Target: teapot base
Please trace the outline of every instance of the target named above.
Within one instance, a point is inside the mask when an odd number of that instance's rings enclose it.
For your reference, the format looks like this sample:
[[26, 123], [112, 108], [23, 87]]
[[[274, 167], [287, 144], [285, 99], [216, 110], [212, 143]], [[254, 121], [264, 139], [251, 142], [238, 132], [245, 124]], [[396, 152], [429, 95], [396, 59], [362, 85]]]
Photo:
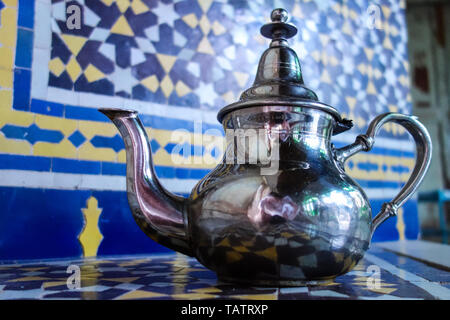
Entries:
[[264, 279], [250, 279], [236, 278], [218, 275], [218, 280], [222, 282], [229, 283], [248, 285], [260, 287], [295, 287], [314, 286], [318, 286], [327, 285], [333, 283], [334, 277], [333, 278], [317, 280], [286, 280]]

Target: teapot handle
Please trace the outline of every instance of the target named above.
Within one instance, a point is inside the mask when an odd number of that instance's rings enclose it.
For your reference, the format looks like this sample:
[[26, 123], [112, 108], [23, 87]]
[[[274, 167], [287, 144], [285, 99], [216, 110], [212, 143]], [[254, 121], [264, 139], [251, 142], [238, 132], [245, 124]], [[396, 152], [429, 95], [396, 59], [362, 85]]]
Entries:
[[413, 194], [421, 183], [426, 173], [431, 162], [432, 146], [430, 135], [422, 123], [418, 121], [416, 116], [410, 116], [398, 113], [386, 113], [378, 116], [370, 123], [366, 134], [357, 136], [355, 142], [347, 146], [337, 149], [335, 155], [337, 161], [343, 165], [346, 160], [350, 157], [361, 151], [367, 152], [371, 150], [375, 142], [375, 136], [383, 125], [388, 122], [394, 122], [403, 126], [413, 137], [416, 145], [416, 164], [412, 173], [407, 182], [393, 200], [383, 204], [381, 210], [375, 217], [372, 222], [372, 227], [371, 231], [372, 235], [379, 225], [391, 216], [397, 215], [397, 211]]

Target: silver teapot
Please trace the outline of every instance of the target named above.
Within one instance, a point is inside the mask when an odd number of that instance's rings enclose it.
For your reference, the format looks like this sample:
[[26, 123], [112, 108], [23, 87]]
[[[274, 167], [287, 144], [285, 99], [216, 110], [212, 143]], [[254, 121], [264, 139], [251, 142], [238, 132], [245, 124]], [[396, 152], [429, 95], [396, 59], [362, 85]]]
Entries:
[[[195, 186], [188, 199], [172, 194], [160, 184], [153, 168], [151, 150], [145, 130], [136, 112], [122, 109], [100, 109], [117, 127], [125, 143], [127, 168], [126, 181], [129, 204], [137, 224], [153, 240], [169, 248], [198, 259], [203, 265], [217, 273], [218, 278], [222, 281], [275, 286], [294, 286], [328, 281], [351, 270], [363, 256], [377, 227], [388, 218], [397, 214], [397, 210], [410, 198], [422, 181], [431, 161], [431, 139], [426, 129], [415, 117], [398, 113], [387, 113], [377, 116], [370, 124], [366, 133], [358, 136], [353, 144], [336, 149], [331, 142], [332, 136], [352, 128], [352, 121], [343, 118], [335, 108], [320, 102], [313, 91], [305, 87], [298, 57], [286, 41], [297, 33], [297, 29], [287, 22], [287, 12], [283, 9], [275, 9], [270, 16], [272, 21], [261, 28], [262, 35], [273, 40], [261, 57], [253, 86], [242, 93], [239, 101], [223, 108], [217, 115], [226, 132], [227, 145], [222, 162]], [[416, 165], [409, 179], [395, 198], [382, 206], [381, 212], [372, 220], [370, 203], [362, 188], [344, 172], [344, 161], [361, 151], [370, 151], [380, 128], [387, 122], [395, 122], [402, 126], [414, 137], [417, 153]]]

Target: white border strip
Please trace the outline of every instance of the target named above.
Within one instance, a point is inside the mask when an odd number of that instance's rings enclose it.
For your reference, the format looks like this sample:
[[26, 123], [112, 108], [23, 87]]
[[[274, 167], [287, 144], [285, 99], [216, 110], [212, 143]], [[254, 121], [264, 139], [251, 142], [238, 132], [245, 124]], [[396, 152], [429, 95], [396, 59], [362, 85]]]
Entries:
[[[69, 190], [98, 190], [121, 191], [126, 191], [126, 178], [122, 176], [94, 175], [86, 174], [55, 173], [51, 172], [41, 172], [22, 170], [0, 170], [0, 186], [15, 187], [41, 188]], [[160, 179], [161, 184], [166, 188], [172, 192], [189, 193], [198, 181], [191, 179]]]
[[[126, 180], [125, 176], [100, 175], [61, 173], [29, 171], [27, 170], [0, 170], [0, 186], [15, 187], [40, 188], [70, 190], [97, 190], [126, 191]], [[191, 179], [160, 179], [161, 183], [164, 187], [172, 192], [183, 193], [189, 193], [199, 180]], [[369, 199], [391, 199], [395, 197], [400, 189], [396, 188], [368, 188], [364, 190]]]
[[427, 292], [436, 298], [446, 300], [450, 299], [450, 289], [449, 289], [438, 284], [439, 283], [432, 282], [419, 276], [397, 267], [384, 260], [373, 255], [368, 253], [366, 253], [364, 257], [370, 262], [389, 272], [394, 275], [419, 287]]

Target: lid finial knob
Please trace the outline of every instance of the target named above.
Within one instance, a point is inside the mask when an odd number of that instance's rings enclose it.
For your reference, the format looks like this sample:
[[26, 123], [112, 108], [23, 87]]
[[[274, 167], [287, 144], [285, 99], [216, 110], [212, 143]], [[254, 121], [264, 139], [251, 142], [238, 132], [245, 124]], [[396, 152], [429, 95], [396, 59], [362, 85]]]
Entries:
[[288, 19], [288, 14], [286, 10], [281, 8], [276, 8], [271, 13], [271, 22], [266, 24], [262, 26], [260, 31], [263, 36], [272, 40], [271, 46], [287, 45], [286, 39], [291, 38], [297, 34], [297, 28], [293, 25], [286, 22]]

